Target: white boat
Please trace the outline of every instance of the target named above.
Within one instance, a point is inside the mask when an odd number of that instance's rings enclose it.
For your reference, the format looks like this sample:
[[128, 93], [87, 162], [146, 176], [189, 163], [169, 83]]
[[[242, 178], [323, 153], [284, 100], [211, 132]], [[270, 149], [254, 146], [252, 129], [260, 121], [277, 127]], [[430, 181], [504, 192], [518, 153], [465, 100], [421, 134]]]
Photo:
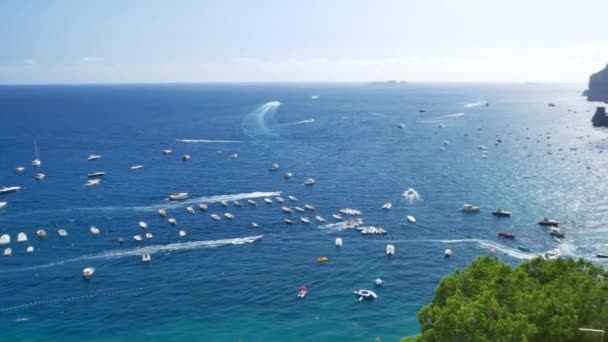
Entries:
[[316, 215], [315, 218], [317, 221], [321, 223], [326, 222], [326, 221], [322, 216]]
[[24, 232], [20, 232], [17, 236], [17, 241], [20, 242], [27, 242], [28, 239], [26, 234]]
[[167, 155], [172, 153], [172, 150], [170, 149], [166, 149], [164, 150], [163, 151], [163, 155]]
[[281, 208], [283, 212], [291, 214], [293, 212], [291, 208], [287, 207], [283, 207], [285, 206], [281, 207]]
[[293, 177], [293, 174], [290, 172], [286, 172], [284, 175], [285, 180], [286, 179], [290, 179], [289, 178]]
[[147, 239], [151, 239], [153, 238], [153, 234], [149, 232], [145, 234], [145, 236]]
[[443, 143], [444, 146], [448, 146], [449, 145], [449, 141], [448, 140], [444, 140]]
[[362, 213], [360, 210], [349, 208], [339, 209], [339, 213], [346, 215], [362, 215]]
[[275, 196], [275, 200], [279, 203], [284, 203], [284, 199], [281, 197], [277, 196], [276, 198]]
[[91, 154], [93, 155], [89, 155], [88, 160], [91, 161], [97, 160], [101, 158], [101, 156], [99, 155], [95, 155]]
[[4, 234], [0, 236], [0, 245], [5, 245], [10, 243], [11, 239], [9, 234]]
[[224, 216], [229, 219], [234, 219], [234, 215], [230, 213], [224, 213]]
[[299, 291], [297, 295], [297, 298], [304, 298], [306, 295], [307, 294], [307, 290], [306, 286], [301, 286]]
[[83, 278], [87, 280], [89, 280], [93, 275], [95, 271], [95, 268], [93, 267], [87, 267], [83, 269]]
[[90, 173], [86, 176], [90, 178], [96, 177], [100, 177], [105, 176], [105, 172], [99, 171], [95, 171], [97, 172]]
[[184, 230], [180, 230], [179, 232], [179, 236], [181, 237], [185, 237], [186, 236], [186, 232]]
[[271, 168], [270, 166], [270, 171], [277, 171], [279, 168], [279, 164], [275, 163], [276, 164], [272, 164]]
[[238, 154], [234, 153], [236, 154], [232, 154], [231, 157], [230, 155], [231, 159], [235, 159], [238, 158]]
[[287, 224], [292, 224], [293, 223], [290, 219], [286, 218], [285, 217], [284, 222]]
[[406, 217], [408, 221], [412, 223], [416, 223], [416, 221], [415, 217], [414, 217], [410, 215], [409, 215]]
[[100, 184], [101, 179], [90, 179], [92, 180], [89, 180], [83, 185], [87, 187], [92, 187], [96, 186]]
[[342, 238], [338, 238], [340, 237], [336, 238], [335, 242], [335, 246], [338, 247], [342, 247], [343, 243], [343, 242]]
[[446, 249], [444, 252], [444, 257], [450, 257], [452, 254], [452, 250], [450, 249]]
[[395, 249], [394, 245], [390, 244], [387, 244], [386, 249], [386, 254], [389, 256], [391, 256], [395, 254]]
[[64, 229], [59, 229], [57, 232], [57, 234], [61, 237], [66, 237], [68, 236], [68, 232]]
[[544, 256], [547, 259], [552, 259], [557, 258], [560, 254], [560, 252], [558, 248], [557, 248], [550, 250], [545, 253]]
[[389, 233], [384, 229], [379, 227], [369, 226], [357, 226], [357, 230], [363, 235], [381, 235]]
[[304, 185], [309, 186], [313, 185], [316, 182], [314, 178], [307, 178], [304, 183]]
[[300, 219], [303, 223], [308, 224], [310, 223], [310, 221], [308, 217], [300, 217]]
[[404, 123], [400, 123], [396, 126], [399, 128], [404, 129], [406, 127]]
[[305, 209], [301, 208], [302, 207], [295, 206], [294, 209], [298, 212], [305, 212]]
[[466, 212], [475, 213], [480, 212], [480, 208], [479, 206], [475, 206], [471, 204], [465, 203], [461, 209], [461, 211]]
[[227, 207], [228, 207], [229, 204], [228, 203], [226, 200], [221, 200], [220, 203], [222, 206]]
[[238, 207], [241, 207], [242, 205], [240, 201], [236, 200], [234, 200], [233, 202], [233, 206], [234, 205]]
[[191, 157], [190, 155], [186, 154], [182, 156], [182, 160], [184, 161], [188, 161]]
[[136, 165], [129, 168], [132, 170], [136, 170], [140, 169], [144, 167], [144, 165]]
[[360, 289], [362, 290], [354, 291], [354, 294], [358, 295], [358, 300], [361, 301], [364, 299], [375, 299], [379, 297], [372, 291], [364, 289]]
[[208, 205], [203, 203], [202, 202], [199, 206], [200, 210], [205, 211], [209, 210], [208, 209]]
[[16, 167], [15, 170], [16, 173], [20, 173], [24, 172], [25, 168], [26, 167]]
[[5, 207], [7, 204], [7, 202], [0, 202], [0, 209]]
[[151, 258], [150, 254], [147, 253], [143, 253], [141, 258], [143, 263], [144, 261], [145, 263], [150, 262]]
[[169, 194], [169, 199], [172, 200], [182, 200], [187, 198], [188, 197], [188, 193], [184, 192], [180, 193], [174, 193], [170, 195]]
[[247, 201], [250, 205], [257, 206], [257, 203], [253, 200], [252, 199], [248, 199]]
[[176, 225], [177, 223], [176, 219], [174, 218], [169, 218], [168, 221], [171, 225]]
[[305, 209], [312, 211], [315, 211], [316, 209], [313, 205], [307, 204], [304, 205]]
[[41, 165], [42, 163], [40, 158], [36, 142], [34, 142], [35, 154], [35, 158], [32, 162], [32, 165], [36, 167], [42, 166]]
[[481, 150], [487, 150], [487, 147], [484, 145], [478, 145], [478, 149]]
[[272, 200], [269, 198], [264, 198], [264, 202], [268, 204], [272, 204]]
[[253, 228], [259, 228], [260, 227], [259, 224], [255, 223], [257, 222], [252, 222], [251, 225]]
[[21, 187], [19, 186], [12, 186], [8, 187], [4, 187], [0, 188], [0, 194], [15, 192], [21, 189]]
[[332, 214], [332, 217], [336, 220], [340, 221], [344, 219], [343, 218], [341, 215], [337, 214]]
[[158, 212], [161, 217], [165, 217], [167, 214], [166, 210], [164, 209], [159, 209]]
[[147, 223], [143, 221], [140, 221], [139, 224], [140, 228], [145, 229], [149, 228], [148, 227]]
[[212, 214], [210, 215], [213, 220], [220, 221], [221, 219], [222, 218], [218, 215], [216, 214]]
[[298, 200], [296, 196], [292, 195], [289, 195], [288, 198], [290, 201], [296, 201]]
[[7, 257], [12, 256], [12, 250], [9, 246], [9, 248], [6, 248], [3, 253], [4, 256]]
[[135, 241], [141, 241], [143, 240], [141, 236], [142, 235], [134, 235], [133, 238]]
[[187, 212], [191, 214], [194, 214], [195, 212], [194, 208], [191, 206], [187, 206], [189, 207], [186, 207]]
[[98, 227], [92, 226], [91, 225], [90, 230], [91, 234], [95, 235], [99, 235], [100, 233], [100, 229], [96, 228]]
[[379, 277], [374, 280], [374, 285], [378, 286], [382, 286], [384, 285], [384, 281], [380, 278]]
[[42, 238], [46, 238], [47, 234], [45, 230], [43, 229], [38, 229], [36, 233], [38, 237], [42, 239]]
[[26, 250], [27, 253], [33, 253], [34, 251], [34, 247], [32, 246], [28, 246]]
[[386, 203], [382, 206], [382, 209], [387, 210], [391, 209], [392, 207], [392, 203], [388, 202]]
[[33, 177], [37, 180], [42, 180], [44, 179], [46, 175], [42, 173], [39, 173], [37, 174]]

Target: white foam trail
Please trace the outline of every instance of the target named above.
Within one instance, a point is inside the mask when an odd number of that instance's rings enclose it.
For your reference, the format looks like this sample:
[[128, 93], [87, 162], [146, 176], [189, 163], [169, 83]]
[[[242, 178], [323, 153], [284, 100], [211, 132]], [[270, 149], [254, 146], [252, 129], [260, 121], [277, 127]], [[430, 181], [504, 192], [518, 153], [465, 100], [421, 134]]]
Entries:
[[448, 244], [473, 243], [478, 245], [479, 247], [488, 249], [493, 246], [497, 251], [518, 259], [525, 260], [532, 259], [543, 254], [544, 253], [529, 253], [521, 251], [518, 249], [509, 247], [495, 242], [495, 241], [479, 239], [430, 239], [426, 240], [414, 240], [392, 241], [398, 243], [405, 243], [432, 242]]
[[443, 120], [420, 120], [416, 122], [420, 123], [444, 123], [447, 121]]
[[313, 118], [309, 119], [308, 119], [295, 122], [283, 124], [279, 125], [281, 126], [291, 126], [305, 124], [314, 123], [315, 121], [315, 119]]
[[457, 113], [441, 116], [437, 117], [436, 119], [445, 119], [461, 117], [465, 115], [465, 113], [459, 112], [461, 113]]
[[323, 225], [317, 227], [318, 229], [327, 230], [328, 232], [329, 233], [333, 232], [337, 232], [349, 229], [353, 229], [357, 227], [359, 225], [348, 221], [340, 221], [342, 222], [331, 223]]
[[413, 188], [408, 188], [407, 190], [402, 193], [403, 197], [409, 202], [413, 202], [421, 200], [421, 197], [419, 193]]
[[484, 104], [484, 102], [476, 102], [474, 103], [470, 103], [465, 105], [464, 107], [466, 108], [470, 108], [479, 106]]
[[260, 106], [245, 116], [245, 117], [241, 125], [241, 128], [246, 135], [252, 138], [260, 137], [277, 137], [278, 133], [274, 132], [271, 126], [274, 125], [274, 115], [277, 109], [282, 104], [278, 101], [270, 101]]
[[246, 141], [226, 140], [214, 140], [196, 139], [176, 139], [176, 142], [189, 143], [242, 143]]

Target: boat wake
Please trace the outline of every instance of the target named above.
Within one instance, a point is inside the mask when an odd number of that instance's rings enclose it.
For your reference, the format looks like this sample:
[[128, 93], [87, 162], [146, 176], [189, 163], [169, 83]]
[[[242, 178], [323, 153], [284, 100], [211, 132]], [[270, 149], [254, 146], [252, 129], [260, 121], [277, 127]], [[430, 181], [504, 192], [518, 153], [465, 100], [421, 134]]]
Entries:
[[465, 113], [459, 112], [461, 113], [457, 113], [441, 116], [440, 116], [435, 119], [445, 119], [456, 118], [461, 117], [465, 115]]
[[262, 137], [269, 138], [275, 138], [279, 135], [271, 128], [276, 125], [276, 122], [274, 116], [278, 108], [282, 104], [278, 101], [270, 101], [260, 106], [245, 116], [245, 117], [241, 125], [241, 128], [246, 135], [253, 139]]
[[407, 190], [403, 192], [403, 196], [406, 200], [407, 201], [411, 203], [421, 200], [421, 196], [420, 195], [416, 190], [412, 188], [408, 188]]
[[315, 121], [314, 117], [309, 119], [303, 120], [295, 122], [282, 124], [279, 126], [285, 127], [289, 126], [293, 126], [297, 125], [314, 123]]
[[480, 106], [484, 104], [486, 102], [476, 102], [472, 103], [469, 103], [464, 105], [465, 108], [470, 108]]
[[325, 230], [328, 233], [338, 232], [350, 229], [354, 229], [362, 224], [362, 221], [351, 220], [347, 220], [347, 221], [325, 224], [317, 227], [319, 229]]
[[230, 140], [214, 140], [196, 139], [176, 139], [176, 142], [187, 143], [242, 143], [246, 141]]

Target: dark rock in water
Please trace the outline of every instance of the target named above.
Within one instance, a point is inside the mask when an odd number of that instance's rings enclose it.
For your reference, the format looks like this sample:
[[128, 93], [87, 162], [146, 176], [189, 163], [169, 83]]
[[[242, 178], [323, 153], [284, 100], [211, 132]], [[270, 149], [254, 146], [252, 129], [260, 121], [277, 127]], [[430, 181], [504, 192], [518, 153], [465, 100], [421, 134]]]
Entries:
[[590, 76], [588, 89], [582, 94], [587, 96], [588, 101], [599, 101], [608, 102], [608, 64], [604, 69]]
[[606, 114], [605, 107], [597, 107], [596, 111], [591, 121], [592, 121], [593, 126], [595, 126], [608, 127], [608, 117]]

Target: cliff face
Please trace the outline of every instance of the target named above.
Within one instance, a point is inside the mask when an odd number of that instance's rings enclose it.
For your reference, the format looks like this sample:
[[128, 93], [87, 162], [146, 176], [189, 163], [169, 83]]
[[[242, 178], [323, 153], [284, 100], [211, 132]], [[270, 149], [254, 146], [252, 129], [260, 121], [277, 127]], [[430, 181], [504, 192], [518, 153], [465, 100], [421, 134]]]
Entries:
[[606, 114], [605, 107], [597, 107], [596, 111], [591, 121], [592, 121], [593, 126], [598, 126], [607, 127], [608, 125], [608, 117]]
[[591, 75], [590, 77], [588, 90], [584, 93], [587, 97], [588, 101], [599, 101], [608, 102], [608, 64], [604, 69], [598, 72]]

